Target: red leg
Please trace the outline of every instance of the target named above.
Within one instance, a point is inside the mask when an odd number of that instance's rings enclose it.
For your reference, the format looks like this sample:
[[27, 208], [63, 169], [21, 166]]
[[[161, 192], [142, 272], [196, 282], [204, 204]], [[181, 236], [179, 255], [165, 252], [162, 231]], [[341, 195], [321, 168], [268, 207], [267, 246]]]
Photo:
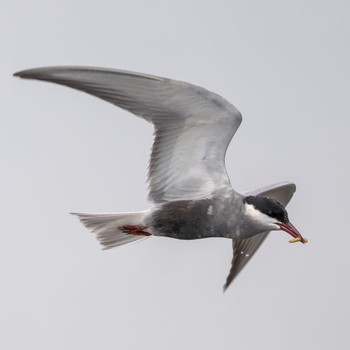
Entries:
[[151, 234], [143, 230], [147, 227], [145, 227], [140, 225], [124, 225], [117, 228], [125, 233], [136, 235], [145, 236], [150, 236]]

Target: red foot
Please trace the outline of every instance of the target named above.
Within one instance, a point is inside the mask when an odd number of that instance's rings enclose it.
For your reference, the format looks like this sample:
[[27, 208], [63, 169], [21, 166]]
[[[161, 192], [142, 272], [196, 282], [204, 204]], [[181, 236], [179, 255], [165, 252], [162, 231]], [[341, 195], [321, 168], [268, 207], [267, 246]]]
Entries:
[[145, 231], [143, 231], [146, 227], [139, 225], [124, 225], [117, 228], [125, 233], [136, 235], [145, 236], [150, 236], [151, 234]]

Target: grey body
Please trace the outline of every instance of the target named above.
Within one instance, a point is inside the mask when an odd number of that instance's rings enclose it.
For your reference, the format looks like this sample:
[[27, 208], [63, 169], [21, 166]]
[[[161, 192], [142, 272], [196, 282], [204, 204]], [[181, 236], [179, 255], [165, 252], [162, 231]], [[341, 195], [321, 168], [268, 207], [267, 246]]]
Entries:
[[251, 221], [246, 218], [244, 202], [243, 201], [244, 196], [232, 190], [221, 193], [215, 193], [212, 197], [193, 201], [190, 200], [166, 202], [152, 212], [149, 219], [149, 226], [153, 235], [170, 237], [180, 239], [194, 239], [214, 237], [239, 238], [247, 238], [263, 231], [263, 227], [260, 226], [258, 222]]
[[242, 194], [233, 190], [226, 172], [225, 163], [226, 150], [242, 119], [240, 112], [222, 97], [203, 88], [187, 83], [144, 74], [108, 69], [81, 67], [51, 67], [24, 71], [14, 74], [23, 78], [47, 81], [68, 86], [91, 94], [129, 111], [154, 125], [155, 137], [151, 155], [148, 179], [149, 183], [149, 198], [152, 204], [151, 208], [145, 212], [93, 214], [78, 213], [79, 218], [83, 224], [94, 232], [105, 249], [111, 248], [147, 237], [148, 235], [163, 236], [180, 239], [194, 239], [212, 237], [226, 237], [232, 239], [234, 253], [231, 270], [226, 282], [225, 289], [229, 285], [257, 250], [271, 229], [278, 229], [247, 214], [248, 207], [244, 201], [246, 195], [264, 196], [276, 199], [285, 207], [295, 191], [295, 185], [291, 183], [282, 183]]
[[241, 217], [243, 210], [243, 202], [240, 195], [232, 191], [224, 197], [217, 194], [211, 198], [207, 198], [194, 201], [189, 200], [181, 201], [174, 201], [165, 203], [151, 213], [150, 224], [153, 235], [166, 236], [179, 239], [192, 239], [214, 237], [219, 237], [236, 238], [241, 229], [240, 225], [242, 221], [236, 218]]

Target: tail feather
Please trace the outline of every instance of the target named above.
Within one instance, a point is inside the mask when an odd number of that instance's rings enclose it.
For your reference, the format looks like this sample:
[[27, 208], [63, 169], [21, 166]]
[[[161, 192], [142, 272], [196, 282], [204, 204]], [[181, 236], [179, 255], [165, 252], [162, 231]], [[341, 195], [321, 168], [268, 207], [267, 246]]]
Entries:
[[145, 229], [144, 224], [144, 219], [148, 212], [144, 211], [142, 212], [135, 212], [113, 213], [99, 214], [77, 213], [71, 213], [72, 215], [76, 215], [83, 224], [86, 227], [95, 233], [98, 240], [103, 247], [103, 249], [107, 249], [144, 239], [150, 236], [151, 234], [143, 230]]

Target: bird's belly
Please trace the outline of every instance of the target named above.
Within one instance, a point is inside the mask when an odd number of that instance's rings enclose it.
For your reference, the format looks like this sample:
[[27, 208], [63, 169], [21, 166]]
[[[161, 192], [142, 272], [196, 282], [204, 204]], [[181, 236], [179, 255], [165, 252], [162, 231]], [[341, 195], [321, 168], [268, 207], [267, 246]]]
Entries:
[[211, 199], [205, 199], [198, 201], [179, 201], [166, 203], [159, 209], [154, 212], [151, 219], [152, 233], [155, 235], [187, 240], [211, 237], [228, 237], [233, 238], [235, 235], [235, 228], [230, 224], [230, 220], [222, 220], [225, 215], [222, 210], [217, 204], [213, 203]]

